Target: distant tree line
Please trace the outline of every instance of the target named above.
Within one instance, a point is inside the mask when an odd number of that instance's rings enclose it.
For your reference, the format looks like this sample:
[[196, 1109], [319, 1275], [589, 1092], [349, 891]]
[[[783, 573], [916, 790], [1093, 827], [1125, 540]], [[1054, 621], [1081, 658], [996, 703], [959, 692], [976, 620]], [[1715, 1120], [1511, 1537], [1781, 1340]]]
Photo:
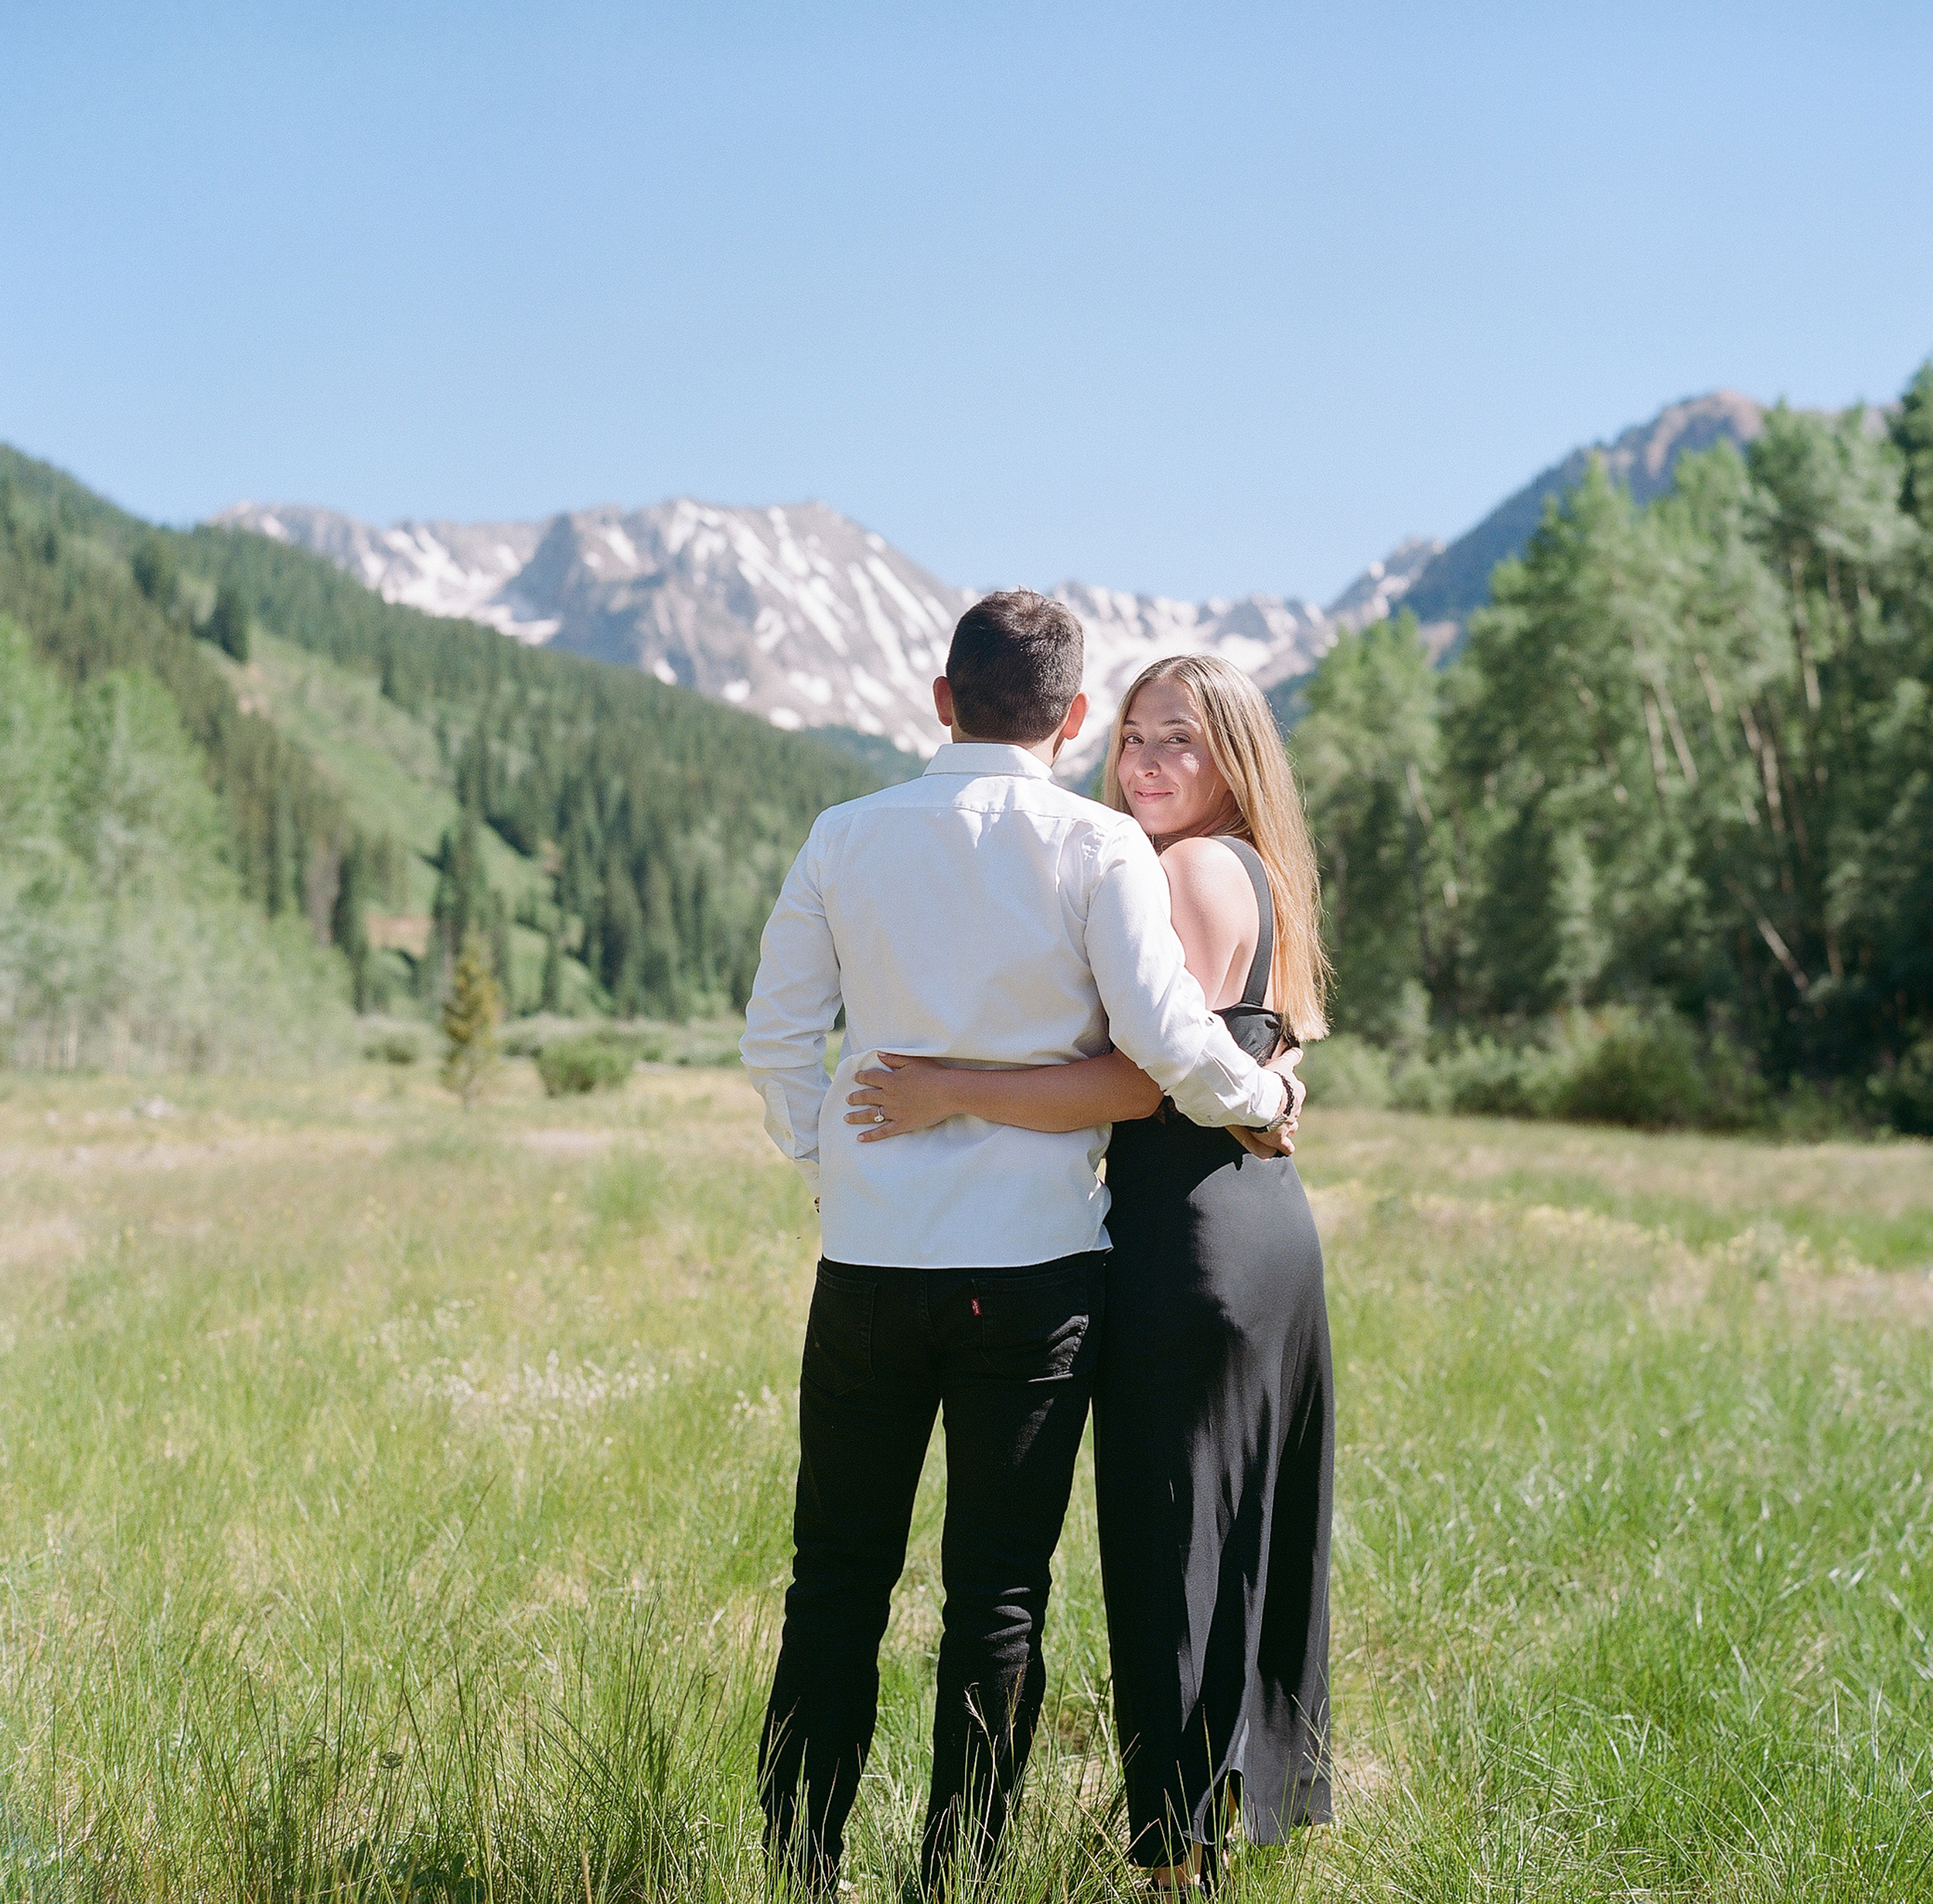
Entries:
[[[1590, 1108], [1552, 1056], [1585, 1024], [1618, 1027], [1627, 1076], [1663, 1080], [1693, 1120], [1751, 1122], [1771, 1097], [1813, 1092], [1916, 1130], [1933, 1124], [1933, 365], [1919, 373], [1882, 430], [1862, 410], [1834, 421], [1778, 410], [1744, 455], [1725, 445], [1680, 463], [1674, 492], [1640, 511], [1597, 468], [1547, 516], [1522, 560], [1500, 567], [1461, 654], [1436, 671], [1405, 620], [1344, 638], [1307, 685], [1294, 741], [1321, 851], [1339, 1029], [1410, 1065], [1425, 1092], [1478, 1109]], [[437, 997], [463, 946], [484, 947], [507, 983], [512, 909], [488, 877], [485, 829], [546, 870], [550, 898], [517, 914], [547, 944], [536, 1006], [583, 988], [617, 1012], [674, 1016], [743, 1003], [772, 896], [813, 815], [874, 784], [865, 768], [822, 746], [631, 672], [516, 645], [491, 630], [385, 603], [315, 555], [239, 531], [154, 531], [44, 465], [0, 450], [0, 605], [15, 695], [40, 712], [1, 732], [0, 790], [23, 814], [0, 848], [15, 922], [29, 917], [87, 997], [128, 996], [140, 905], [173, 919], [176, 948], [197, 942], [182, 908], [238, 905], [342, 952], [362, 1004], [372, 966], [366, 913], [400, 896], [401, 849], [350, 825], [343, 799], [304, 751], [238, 698], [235, 669], [263, 629], [361, 674], [438, 736], [462, 816], [436, 853], [431, 945], [418, 988]], [[182, 761], [196, 760], [220, 836], [213, 874], [204, 813], [181, 786]], [[88, 797], [82, 767], [94, 748], [120, 762], [114, 800]], [[28, 800], [36, 761], [66, 762], [52, 806]], [[12, 954], [16, 1024], [36, 955], [17, 932]], [[168, 820], [136, 825], [143, 787], [165, 787]], [[114, 843], [125, 831], [145, 842], [124, 877]]]
[[[1778, 409], [1743, 456], [1727, 444], [1680, 462], [1674, 492], [1642, 510], [1597, 467], [1546, 518], [1522, 561], [1501, 564], [1460, 657], [1434, 671], [1406, 619], [1342, 639], [1309, 683], [1293, 741], [1321, 847], [1340, 1026], [1393, 1050], [1546, 1044], [1563, 1015], [1616, 1011], [1651, 1027], [1657, 1063], [1709, 1095], [1711, 1115], [1744, 1122], [1768, 1092], [1822, 1091], [1910, 1129], [1933, 1129], [1933, 364], [1918, 374], [1883, 431], [1865, 410], [1833, 420]], [[1509, 1109], [1522, 1071], [1468, 1061], [1461, 1075], [1472, 1099]]]

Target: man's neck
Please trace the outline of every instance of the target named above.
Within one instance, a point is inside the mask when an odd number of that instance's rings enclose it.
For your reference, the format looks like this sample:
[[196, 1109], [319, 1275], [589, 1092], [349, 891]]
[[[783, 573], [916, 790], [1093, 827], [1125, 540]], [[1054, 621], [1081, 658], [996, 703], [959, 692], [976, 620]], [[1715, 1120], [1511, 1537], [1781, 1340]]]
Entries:
[[979, 744], [1011, 746], [1033, 756], [1051, 768], [1054, 765], [1064, 741], [1059, 731], [1033, 744], [1009, 741], [991, 741], [966, 733], [956, 724], [949, 728], [950, 741], [956, 744]]

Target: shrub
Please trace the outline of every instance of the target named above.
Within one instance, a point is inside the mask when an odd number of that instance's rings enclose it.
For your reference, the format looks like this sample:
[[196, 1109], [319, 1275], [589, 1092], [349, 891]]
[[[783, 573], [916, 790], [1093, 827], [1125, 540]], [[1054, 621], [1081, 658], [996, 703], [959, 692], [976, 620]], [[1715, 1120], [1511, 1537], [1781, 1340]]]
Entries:
[[1554, 1097], [1555, 1114], [1574, 1120], [1658, 1129], [1672, 1127], [1737, 1129], [1764, 1122], [1768, 1112], [1767, 1093], [1740, 1047], [1723, 1035], [1702, 1037], [1682, 1017], [1666, 1011], [1652, 1017], [1616, 1017], [1595, 1042], [1582, 1048]]
[[1551, 1115], [1565, 1068], [1563, 1055], [1543, 1046], [1513, 1047], [1486, 1037], [1460, 1041], [1437, 1067], [1445, 1079], [1449, 1107], [1463, 1114], [1528, 1118]]
[[603, 1036], [561, 1040], [547, 1045], [537, 1056], [537, 1068], [547, 1095], [553, 1098], [621, 1086], [630, 1075], [636, 1061], [634, 1051], [626, 1044]]
[[627, 1056], [634, 1062], [663, 1062], [667, 1054], [667, 1037], [663, 1030], [628, 1029], [615, 1025], [599, 1029], [591, 1034], [593, 1041]]
[[1873, 1077], [1867, 1088], [1888, 1120], [1898, 1131], [1911, 1135], [1933, 1136], [1933, 1037], [1921, 1039], [1895, 1066]]
[[[1379, 1108], [1529, 1119], [1556, 1118], [1649, 1129], [1779, 1127], [1799, 1105], [1803, 1091], [1778, 1110], [1742, 1047], [1720, 1031], [1703, 1036], [1683, 1017], [1666, 1010], [1648, 1014], [1627, 1008], [1594, 1017], [1580, 1011], [1545, 1020], [1522, 1042], [1461, 1032], [1431, 1055], [1393, 1054], [1352, 1034], [1342, 1034], [1314, 1047], [1301, 1069], [1314, 1102], [1341, 1108]], [[1802, 1134], [1848, 1129], [1856, 1123], [1843, 1092], [1827, 1105], [1805, 1108]], [[1898, 1121], [1893, 1101], [1921, 1074], [1907, 1073], [1902, 1085], [1891, 1073], [1868, 1088]]]
[[499, 1049], [505, 1058], [534, 1059], [540, 1055], [547, 1041], [544, 1028], [541, 1024], [527, 1020], [513, 1022], [505, 1029], [499, 1040]]
[[389, 1030], [370, 1042], [365, 1047], [365, 1055], [370, 1060], [403, 1067], [415, 1064], [421, 1055], [421, 1045], [414, 1034], [406, 1030]]
[[1702, 1122], [1706, 1095], [1695, 1034], [1679, 1020], [1662, 1019], [1649, 1024], [1618, 1025], [1609, 1030], [1566, 1081], [1558, 1093], [1556, 1107], [1560, 1115], [1570, 1119], [1652, 1129]]
[[1438, 1114], [1454, 1109], [1449, 1077], [1445, 1068], [1420, 1054], [1393, 1059], [1390, 1070], [1389, 1102], [1393, 1109]]
[[1380, 1109], [1388, 1106], [1392, 1093], [1390, 1061], [1387, 1054], [1355, 1034], [1340, 1033], [1310, 1045], [1297, 1071], [1308, 1087], [1310, 1102], [1328, 1108]]

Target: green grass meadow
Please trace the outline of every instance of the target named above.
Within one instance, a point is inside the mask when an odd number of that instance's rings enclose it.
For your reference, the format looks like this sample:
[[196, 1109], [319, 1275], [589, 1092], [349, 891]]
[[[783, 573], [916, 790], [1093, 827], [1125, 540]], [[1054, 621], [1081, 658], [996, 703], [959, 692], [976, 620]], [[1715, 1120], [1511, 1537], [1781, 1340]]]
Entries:
[[[758, 1852], [752, 1754], [786, 1570], [799, 1348], [816, 1242], [809, 1200], [762, 1138], [754, 1095], [734, 1071], [647, 1069], [620, 1092], [552, 1102], [520, 1061], [468, 1116], [422, 1071], [368, 1065], [303, 1083], [0, 1078], [0, 1899], [744, 1900], [772, 1895]], [[1243, 1851], [1226, 1894], [1238, 1899], [1924, 1899], [1933, 1892], [1933, 1147], [1792, 1146], [1315, 1108], [1301, 1154], [1327, 1247], [1340, 1404], [1334, 1662], [1338, 1821], [1281, 1851]], [[1089, 1479], [1084, 1466], [1056, 1573], [1049, 1718], [994, 1895], [1038, 1901], [1128, 1896]], [[920, 1821], [939, 1598], [935, 1463], [888, 1639], [882, 1720], [847, 1872], [857, 1899], [896, 1900]]]

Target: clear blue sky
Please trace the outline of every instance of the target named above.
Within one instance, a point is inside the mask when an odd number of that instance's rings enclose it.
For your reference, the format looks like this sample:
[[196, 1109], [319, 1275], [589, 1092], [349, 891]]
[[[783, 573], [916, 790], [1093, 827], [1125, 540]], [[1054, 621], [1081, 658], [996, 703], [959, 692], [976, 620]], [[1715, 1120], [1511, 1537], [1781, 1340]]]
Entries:
[[1276, 6], [494, 5], [0, 4], [0, 434], [149, 515], [185, 522], [237, 498], [329, 502], [369, 518], [530, 516], [596, 501], [827, 499], [959, 584], [1082, 579], [1192, 597], [1265, 588], [1324, 598], [1406, 531], [1454, 534], [1565, 449], [1718, 385], [1815, 406], [1892, 397], [1933, 345], [1933, 9], [1921, 5]]

